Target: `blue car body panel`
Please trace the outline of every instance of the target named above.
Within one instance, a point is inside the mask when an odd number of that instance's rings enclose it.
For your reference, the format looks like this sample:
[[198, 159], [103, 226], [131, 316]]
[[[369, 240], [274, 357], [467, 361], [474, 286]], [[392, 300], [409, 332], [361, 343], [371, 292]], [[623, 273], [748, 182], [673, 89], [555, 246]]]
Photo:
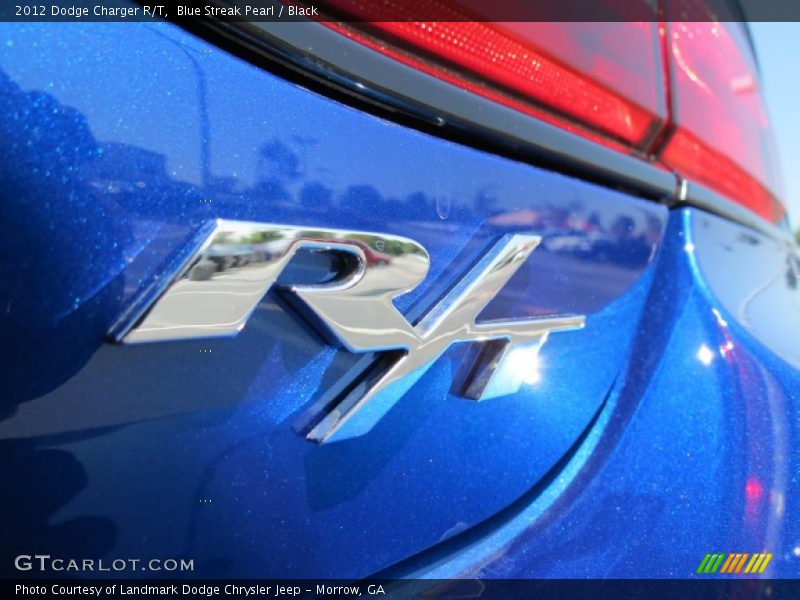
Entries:
[[[798, 348], [775, 321], [797, 304], [795, 261], [771, 241], [701, 213], [681, 211], [432, 137], [354, 110], [258, 69], [169, 24], [0, 25], [0, 223], [0, 266], [3, 393], [0, 426], [3, 480], [18, 482], [0, 492], [5, 508], [3, 573], [25, 539], [32, 552], [87, 557], [157, 556], [194, 558], [196, 577], [361, 577], [390, 568], [429, 575], [479, 573], [485, 576], [690, 576], [706, 551], [775, 551], [771, 574], [797, 575], [795, 501]], [[454, 397], [448, 389], [467, 347], [454, 344], [374, 429], [360, 438], [317, 447], [293, 430], [298, 415], [351, 367], [357, 357], [328, 346], [268, 295], [236, 339], [125, 347], [108, 342], [114, 323], [185, 258], [198, 231], [217, 218], [383, 232], [414, 238], [428, 249], [432, 265], [426, 281], [395, 303], [413, 323], [504, 233], [541, 234], [543, 243], [483, 313], [484, 318], [586, 313], [585, 330], [553, 334], [541, 350], [539, 370], [518, 393], [478, 403]], [[312, 254], [300, 257], [283, 276], [286, 282], [321, 280], [331, 267]], [[769, 260], [786, 279], [756, 276]], [[755, 245], [765, 254], [756, 262], [742, 257]], [[737, 268], [736, 285], [716, 275]]]
[[774, 552], [766, 577], [794, 579], [798, 574], [798, 469], [798, 403], [800, 399], [797, 346], [788, 337], [799, 325], [798, 260], [780, 245], [746, 228], [696, 210], [685, 209], [672, 215], [655, 271], [649, 298], [625, 371], [590, 433], [552, 482], [461, 539], [407, 563], [392, 575], [442, 578], [460, 576], [491, 578], [620, 578], [641, 577], [664, 578], [711, 577], [695, 573], [706, 552]]

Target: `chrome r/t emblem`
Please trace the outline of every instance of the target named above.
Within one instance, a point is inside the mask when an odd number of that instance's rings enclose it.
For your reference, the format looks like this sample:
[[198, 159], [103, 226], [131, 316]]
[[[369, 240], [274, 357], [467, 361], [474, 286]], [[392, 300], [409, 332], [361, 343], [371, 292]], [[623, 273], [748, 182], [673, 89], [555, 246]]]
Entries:
[[[430, 261], [427, 251], [417, 242], [400, 236], [329, 229], [321, 230], [271, 224], [218, 220], [214, 228], [176, 277], [133, 327], [123, 328], [118, 338], [125, 344], [235, 336], [300, 248], [345, 256], [343, 272], [333, 281], [318, 285], [297, 285], [280, 288], [298, 307], [303, 308], [326, 337], [353, 353], [380, 352], [358, 381], [351, 381], [324, 397], [307, 416], [301, 428], [307, 438], [320, 443], [350, 438], [368, 432], [452, 343], [466, 342], [475, 344], [453, 384], [452, 393], [476, 400], [488, 397], [492, 381], [505, 357], [522, 347], [533, 359], [550, 332], [578, 329], [584, 326], [585, 316], [510, 319], [476, 322], [478, 315], [510, 279], [540, 242], [539, 236], [514, 234], [503, 236], [479, 262], [414, 326], [393, 305], [393, 299], [415, 288], [426, 276]], [[504, 394], [518, 390], [521, 381]]]

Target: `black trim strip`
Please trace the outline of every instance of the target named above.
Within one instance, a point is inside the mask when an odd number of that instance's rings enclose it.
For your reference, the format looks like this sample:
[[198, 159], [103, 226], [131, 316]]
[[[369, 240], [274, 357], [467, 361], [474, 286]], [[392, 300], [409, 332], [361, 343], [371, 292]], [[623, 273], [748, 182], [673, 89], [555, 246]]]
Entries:
[[769, 237], [792, 246], [793, 241], [789, 231], [771, 223], [752, 212], [731, 201], [710, 189], [696, 182], [684, 180], [679, 180], [678, 191], [673, 201], [668, 205], [672, 208], [683, 208], [687, 206], [698, 208], [751, 228]]

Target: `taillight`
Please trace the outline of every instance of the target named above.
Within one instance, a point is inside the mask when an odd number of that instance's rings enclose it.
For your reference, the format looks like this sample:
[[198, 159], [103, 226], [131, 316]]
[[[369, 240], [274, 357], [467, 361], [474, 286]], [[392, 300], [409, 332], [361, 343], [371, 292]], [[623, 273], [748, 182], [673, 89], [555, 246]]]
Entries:
[[367, 22], [368, 26], [341, 28], [344, 33], [386, 54], [447, 81], [521, 111], [557, 124], [596, 140], [598, 136], [607, 138], [609, 145], [619, 144], [645, 150], [666, 118], [657, 27], [654, 23], [603, 23], [486, 22], [465, 20], [478, 11], [468, 0], [450, 4], [433, 0], [425, 4], [425, 16], [435, 16], [438, 20], [422, 22], [406, 20], [414, 13], [414, 4], [388, 3], [378, 0], [329, 0], [328, 5]]
[[706, 185], [772, 222], [779, 222], [786, 211], [776, 198], [780, 180], [775, 151], [752, 53], [740, 25], [736, 23], [683, 22], [667, 24], [666, 32], [672, 72], [673, 118], [677, 129], [660, 156], [664, 164], [688, 178]]
[[779, 174], [751, 50], [738, 24], [632, 22], [613, 12], [613, 2], [608, 0], [609, 22], [493, 22], [473, 20], [488, 10], [472, 0], [425, 0], [424, 12], [432, 21], [411, 21], [417, 5], [389, 0], [329, 0], [324, 4], [353, 22], [325, 22], [328, 26], [386, 55], [447, 82], [620, 151], [659, 163], [683, 176], [703, 184], [770, 221], [779, 222], [786, 211], [777, 199]]
[[[404, 22], [375, 23], [376, 28], [414, 45], [420, 50], [429, 53], [431, 59], [448, 62], [451, 67], [464, 71], [495, 90], [537, 105], [618, 140], [636, 147], [645, 145], [665, 115], [660, 114], [657, 98], [646, 98], [646, 103], [637, 103], [619, 91], [625, 80], [625, 65], [615, 64], [622, 77], [611, 69], [605, 69], [612, 85], [587, 76], [561, 59], [557, 60], [545, 49], [548, 41], [555, 46], [560, 39], [566, 41], [574, 24], [567, 23], [552, 27], [539, 23], [434, 22], [425, 23]], [[656, 32], [648, 27], [652, 24], [641, 24], [630, 37], [652, 55], [656, 47], [647, 39]], [[572, 46], [579, 59], [586, 59], [581, 48]], [[645, 75], [653, 82], [657, 73], [653, 70]], [[608, 63], [613, 63], [613, 57], [604, 56]], [[650, 66], [654, 67], [655, 59], [653, 55]]]

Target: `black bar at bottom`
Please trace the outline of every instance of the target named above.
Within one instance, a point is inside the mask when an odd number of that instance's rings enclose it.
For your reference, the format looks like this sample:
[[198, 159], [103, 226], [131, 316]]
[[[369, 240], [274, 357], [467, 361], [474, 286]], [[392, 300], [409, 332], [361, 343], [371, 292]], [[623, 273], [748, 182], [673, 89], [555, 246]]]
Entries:
[[800, 580], [767, 580], [719, 578], [680, 580], [527, 580], [471, 579], [449, 580], [388, 580], [384, 579], [349, 581], [337, 580], [146, 580], [84, 579], [58, 580], [53, 579], [3, 580], [0, 593], [3, 598], [51, 598], [64, 600], [77, 598], [118, 599], [225, 599], [243, 598], [258, 600], [273, 598], [310, 600], [363, 598], [379, 600], [398, 600], [408, 598], [423, 600], [507, 600], [515, 598], [537, 599], [646, 600], [744, 600], [753, 599], [776, 600], [800, 598]]

